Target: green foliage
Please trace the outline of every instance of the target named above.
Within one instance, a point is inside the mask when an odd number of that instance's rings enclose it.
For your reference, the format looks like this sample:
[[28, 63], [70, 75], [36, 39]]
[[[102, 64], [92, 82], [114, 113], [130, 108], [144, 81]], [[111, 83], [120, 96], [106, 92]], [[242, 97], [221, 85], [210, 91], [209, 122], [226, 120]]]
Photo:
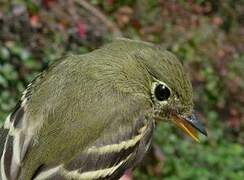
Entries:
[[[244, 174], [244, 160], [239, 157], [244, 157], [244, 153], [242, 145], [235, 143], [230, 142], [223, 139], [223, 132], [218, 130], [212, 132], [215, 134], [209, 134], [210, 141], [206, 138], [202, 139], [202, 142], [198, 144], [194, 143], [190, 140], [182, 139], [183, 134], [177, 135], [176, 130], [172, 128], [170, 124], [162, 124], [158, 128], [156, 132], [155, 140], [164, 152], [165, 160], [164, 164], [161, 169], [162, 174], [162, 178], [171, 180], [178, 179], [198, 179], [202, 180], [209, 179], [233, 179], [238, 180], [243, 178]], [[136, 179], [155, 179], [138, 172], [136, 174]], [[215, 118], [208, 120], [216, 120]]]

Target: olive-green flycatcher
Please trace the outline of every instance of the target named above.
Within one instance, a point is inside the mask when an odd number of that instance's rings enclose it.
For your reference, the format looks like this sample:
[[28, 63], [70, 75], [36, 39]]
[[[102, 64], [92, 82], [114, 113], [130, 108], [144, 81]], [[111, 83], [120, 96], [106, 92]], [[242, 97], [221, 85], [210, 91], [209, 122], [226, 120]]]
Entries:
[[[128, 168], [132, 168], [140, 162], [150, 146], [156, 122], [161, 120], [174, 122], [192, 137], [198, 141], [197, 130], [206, 135], [204, 128], [193, 112], [192, 87], [188, 77], [182, 65], [174, 55], [149, 43], [125, 39], [119, 39], [92, 52], [82, 55], [72, 55], [64, 57], [54, 62], [47, 70], [43, 72], [30, 83], [13, 113], [8, 117], [0, 134], [3, 143], [1, 153], [1, 175], [3, 180], [33, 180], [92, 179], [118, 179]], [[6, 136], [5, 143], [3, 140]]]

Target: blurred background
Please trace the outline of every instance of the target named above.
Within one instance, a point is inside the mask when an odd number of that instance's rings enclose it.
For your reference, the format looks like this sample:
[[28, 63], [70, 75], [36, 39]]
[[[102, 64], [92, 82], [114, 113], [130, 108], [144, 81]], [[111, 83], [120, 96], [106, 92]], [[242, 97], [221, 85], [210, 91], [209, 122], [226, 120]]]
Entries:
[[0, 0], [0, 117], [1, 123], [12, 110], [28, 83], [52, 61], [66, 54], [82, 54], [90, 51], [118, 36], [122, 36], [134, 39], [140, 39], [158, 44], [176, 54], [189, 72], [194, 88], [194, 99], [198, 114], [206, 124], [209, 136], [207, 138], [201, 137], [201, 143], [195, 143], [170, 124], [161, 123], [155, 132], [154, 141], [154, 146], [144, 164], [133, 173], [136, 180], [157, 179], [165, 179], [169, 180], [180, 179], [216, 180], [221, 179], [240, 180], [244, 179], [244, 0], [238, 0], [114, 0], [71, 0], [67, 1], [57, 0]]

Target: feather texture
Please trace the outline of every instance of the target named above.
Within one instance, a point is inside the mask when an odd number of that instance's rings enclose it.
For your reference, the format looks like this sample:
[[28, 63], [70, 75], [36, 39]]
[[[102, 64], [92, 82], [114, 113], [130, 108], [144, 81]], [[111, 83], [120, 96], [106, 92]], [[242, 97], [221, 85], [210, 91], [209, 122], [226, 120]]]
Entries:
[[[155, 78], [168, 84], [172, 90], [177, 90], [179, 84], [183, 92], [177, 92], [178, 98], [184, 100], [191, 96], [190, 86], [182, 67], [176, 58], [168, 52], [163, 52], [151, 44], [123, 39], [118, 40], [88, 54], [64, 57], [54, 62], [47, 70], [42, 73], [28, 86], [15, 110], [7, 119], [4, 125], [4, 135], [8, 132], [1, 158], [1, 172], [3, 180], [58, 179], [118, 179], [127, 168], [131, 168], [141, 161], [150, 145], [154, 126], [154, 115], [161, 112], [152, 100], [151, 87]], [[177, 105], [186, 112], [190, 111], [192, 107], [184, 107], [192, 103], [190, 98], [185, 102]], [[174, 108], [170, 106], [163, 109], [166, 117], [169, 112], [164, 110]], [[175, 73], [177, 77], [171, 77], [168, 73]], [[173, 81], [178, 82], [175, 87]]]

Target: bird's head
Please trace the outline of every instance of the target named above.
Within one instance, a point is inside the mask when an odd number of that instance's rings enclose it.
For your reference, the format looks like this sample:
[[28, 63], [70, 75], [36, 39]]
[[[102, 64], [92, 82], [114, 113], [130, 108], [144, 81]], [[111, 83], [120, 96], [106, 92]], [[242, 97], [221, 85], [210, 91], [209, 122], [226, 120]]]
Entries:
[[[145, 97], [149, 100], [153, 110], [152, 114], [156, 122], [161, 120], [172, 121], [194, 139], [198, 142], [197, 130], [201, 132], [202, 134], [207, 135], [203, 125], [197, 118], [194, 113], [193, 96], [193, 92], [190, 80], [180, 61], [171, 53], [149, 43], [138, 41], [123, 39], [121, 39], [106, 46], [108, 54], [113, 54], [114, 59], [118, 58], [118, 61], [114, 60], [113, 70], [119, 67], [120, 79], [117, 75], [114, 81], [121, 90], [128, 91], [138, 95], [139, 94]], [[111, 58], [110, 56], [105, 58]]]
[[186, 71], [183, 67], [180, 61], [171, 53], [167, 51], [154, 47], [155, 48], [150, 48], [139, 51], [136, 55], [137, 60], [143, 64], [144, 68], [146, 68], [149, 75], [148, 76], [149, 83], [148, 84], [153, 105], [154, 109], [154, 119], [157, 121], [162, 120], [166, 120], [174, 122], [174, 123], [194, 139], [194, 140], [199, 141], [197, 134], [197, 130], [201, 132], [202, 134], [207, 135], [207, 134], [201, 122], [194, 113], [193, 95], [193, 91], [191, 83]]

